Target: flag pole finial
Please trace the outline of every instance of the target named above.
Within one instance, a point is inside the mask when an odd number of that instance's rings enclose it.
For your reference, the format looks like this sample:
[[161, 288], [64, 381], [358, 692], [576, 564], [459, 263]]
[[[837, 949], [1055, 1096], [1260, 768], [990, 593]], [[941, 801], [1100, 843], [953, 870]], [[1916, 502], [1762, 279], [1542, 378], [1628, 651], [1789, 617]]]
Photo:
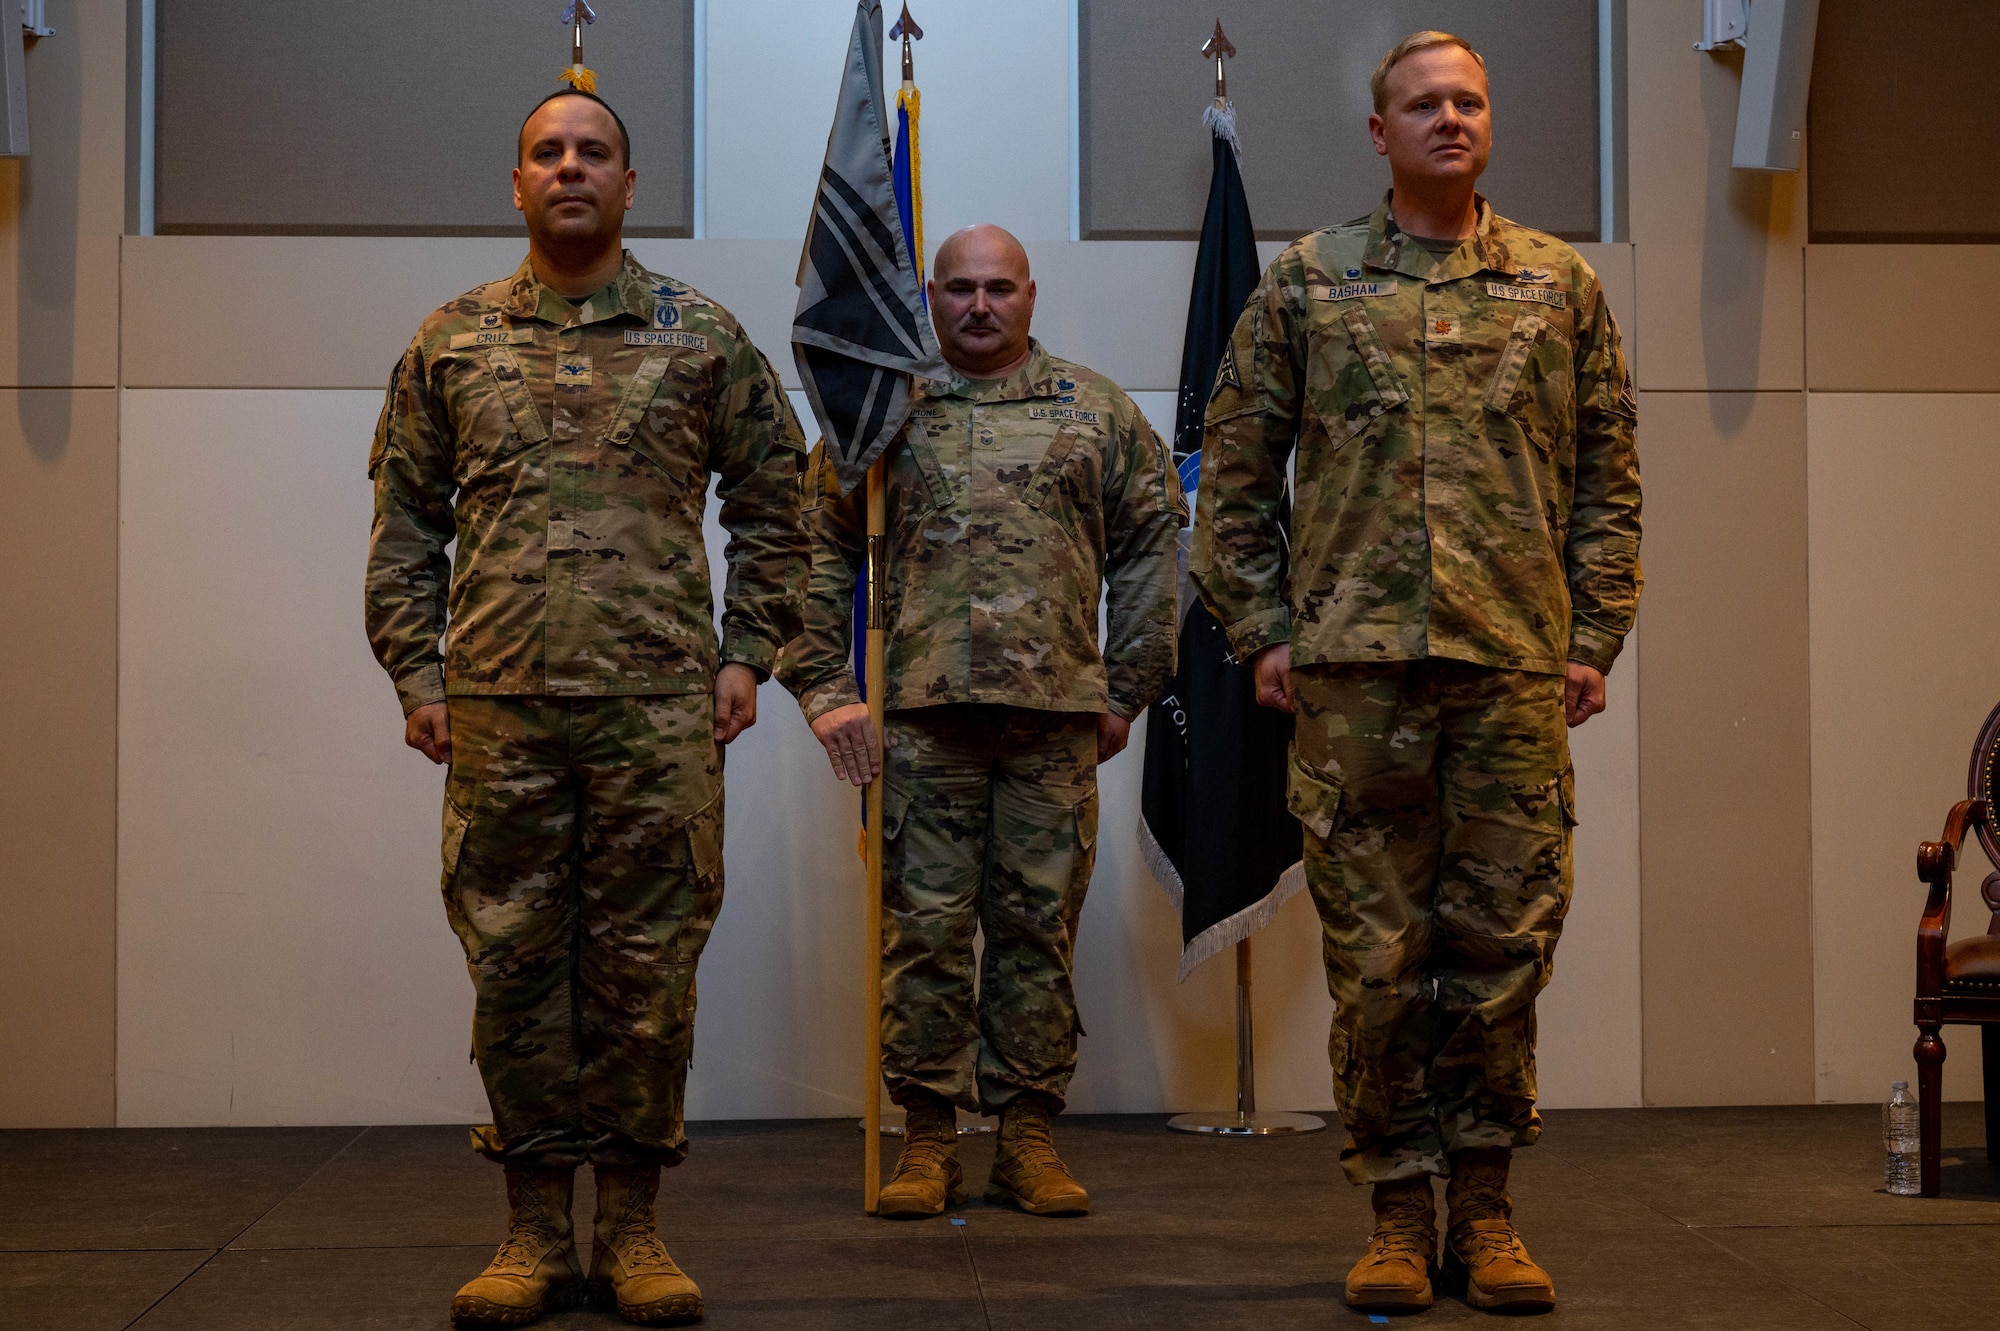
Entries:
[[1225, 58], [1234, 58], [1237, 54], [1237, 50], [1226, 36], [1218, 17], [1216, 21], [1213, 34], [1201, 48], [1201, 55], [1215, 59], [1216, 71], [1215, 98], [1218, 105], [1227, 102], [1226, 73], [1224, 63]]
[[912, 41], [924, 38], [924, 32], [916, 23], [910, 14], [907, 3], [902, 6], [900, 17], [888, 34], [891, 40], [901, 39], [901, 78], [904, 83], [914, 82]]
[[595, 14], [587, 0], [569, 0], [559, 20], [563, 25], [573, 25], [572, 61], [559, 75], [559, 79], [579, 91], [592, 94], [596, 93], [596, 78], [594, 73], [584, 65], [582, 46], [584, 25], [595, 23]]

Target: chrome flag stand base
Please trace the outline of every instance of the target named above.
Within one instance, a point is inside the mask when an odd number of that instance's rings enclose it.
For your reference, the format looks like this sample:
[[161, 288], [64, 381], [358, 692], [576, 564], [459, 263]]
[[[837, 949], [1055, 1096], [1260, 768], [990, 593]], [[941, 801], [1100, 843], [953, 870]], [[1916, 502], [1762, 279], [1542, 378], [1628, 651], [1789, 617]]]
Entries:
[[1179, 1132], [1239, 1137], [1303, 1134], [1322, 1130], [1327, 1124], [1316, 1115], [1291, 1112], [1260, 1112], [1256, 1109], [1253, 1053], [1254, 1041], [1251, 1011], [1250, 968], [1250, 941], [1246, 938], [1236, 944], [1237, 982], [1236, 988], [1237, 1088], [1238, 1109], [1234, 1115], [1187, 1113], [1169, 1119], [1168, 1127]]
[[1268, 1112], [1254, 1112], [1233, 1116], [1190, 1114], [1175, 1115], [1167, 1124], [1176, 1131], [1227, 1136], [1263, 1136], [1311, 1133], [1325, 1128], [1324, 1120], [1314, 1115], [1282, 1111]]
[[[960, 1118], [957, 1128], [958, 1136], [990, 1135], [997, 1131], [997, 1120], [989, 1117]], [[895, 1118], [885, 1113], [879, 1128], [880, 1136], [901, 1138], [905, 1134], [905, 1127], [898, 1110]], [[856, 1126], [865, 1133], [867, 1129], [866, 1121], [859, 1121]]]

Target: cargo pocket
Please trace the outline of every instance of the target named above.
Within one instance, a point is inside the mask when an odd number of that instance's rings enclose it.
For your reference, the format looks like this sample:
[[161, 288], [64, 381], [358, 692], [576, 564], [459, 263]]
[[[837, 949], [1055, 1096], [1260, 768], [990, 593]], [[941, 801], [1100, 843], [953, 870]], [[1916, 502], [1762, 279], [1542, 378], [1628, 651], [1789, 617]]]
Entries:
[[1093, 791], [1075, 806], [1076, 832], [1079, 848], [1086, 852], [1094, 852], [1099, 820], [1099, 794]]
[[[470, 816], [448, 797], [444, 802], [441, 848], [441, 894], [448, 922], [464, 948], [469, 966], [480, 945], [476, 932], [471, 927], [459, 898], [456, 886]], [[475, 984], [479, 976], [474, 969]]]
[[1557, 780], [1557, 796], [1562, 821], [1564, 828], [1572, 828], [1578, 825], [1576, 810], [1573, 765], [1566, 764]]
[[685, 828], [688, 839], [690, 859], [696, 876], [705, 883], [719, 883], [723, 876], [723, 795], [719, 790], [710, 801], [688, 818]]
[[1072, 860], [1070, 881], [1065, 903], [1065, 920], [1073, 937], [1093, 872], [1099, 820], [1099, 794], [1094, 789], [1074, 807], [1076, 846]]
[[448, 798], [444, 803], [441, 855], [444, 886], [448, 890], [456, 874], [470, 817]]
[[1295, 753], [1289, 757], [1287, 780], [1287, 806], [1306, 831], [1323, 843], [1331, 840], [1337, 827], [1343, 788], [1338, 778], [1331, 777], [1304, 766]]
[[907, 788], [884, 784], [883, 835], [885, 844], [896, 840], [901, 832], [910, 802]]

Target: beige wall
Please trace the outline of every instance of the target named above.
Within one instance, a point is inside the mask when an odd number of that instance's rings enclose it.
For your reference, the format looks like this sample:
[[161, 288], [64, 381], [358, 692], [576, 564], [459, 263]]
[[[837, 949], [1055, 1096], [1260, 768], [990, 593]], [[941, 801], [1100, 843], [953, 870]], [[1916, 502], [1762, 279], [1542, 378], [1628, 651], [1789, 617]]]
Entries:
[[59, 35], [31, 43], [26, 58], [33, 157], [0, 162], [0, 492], [10, 501], [0, 551], [0, 741], [0, 1127], [105, 1124], [114, 1116], [115, 568], [117, 533], [117, 245], [123, 219], [124, 0], [49, 0], [48, 19]]
[[[432, 791], [366, 713], [387, 695], [353, 636], [354, 439], [408, 327], [435, 298], [514, 262], [510, 243], [127, 240], [122, 252], [124, 5], [50, 0], [57, 35], [29, 51], [36, 156], [0, 170], [0, 489], [17, 501], [0, 601], [0, 1126], [112, 1121], [115, 1058], [137, 1122], [236, 1120], [471, 1115], [477, 1107], [462, 1059], [463, 991], [424, 867]], [[1544, 1010], [1545, 1084], [1552, 1104], [1666, 1104], [1871, 1099], [1908, 1066], [1908, 964], [1917, 898], [1908, 858], [1957, 792], [1972, 728], [2000, 689], [1976, 595], [1988, 553], [1979, 501], [1999, 475], [1999, 342], [1978, 314], [2000, 291], [1992, 248], [1804, 246], [1804, 181], [1728, 170], [1735, 68], [1692, 50], [1699, 0], [1649, 0], [1630, 13], [1630, 247], [1591, 247], [1636, 355], [1648, 493], [1644, 630], [1613, 676], [1614, 711], [1576, 737], [1582, 809], [1578, 903]], [[824, 793], [793, 709], [775, 695], [733, 773], [798, 839], [766, 843], [732, 830], [731, 941], [704, 975], [705, 1013], [738, 1012], [743, 1025], [707, 1024], [696, 1066], [697, 1113], [827, 1112], [849, 1093], [806, 1067], [845, 1068], [856, 1016], [823, 996], [852, 988], [835, 966], [804, 987], [772, 983], [847, 938], [852, 889], [803, 848], [846, 834], [851, 811]], [[1039, 332], [1141, 391], [1172, 387], [1192, 246], [1066, 243], [1060, 117], [1044, 114], [1019, 146], [1020, 188], [995, 205], [972, 162], [981, 119], [939, 75], [925, 102], [931, 237], [993, 210], [1031, 240], [1045, 293]], [[645, 258], [728, 295], [765, 346], [781, 353], [800, 197], [718, 164], [749, 158], [813, 163], [831, 86], [819, 38], [760, 4], [710, 8], [710, 98], [747, 77], [797, 90], [797, 107], [710, 117], [709, 241], [644, 243]], [[1224, 1102], [1228, 1086], [1227, 986], [1217, 966], [1172, 985], [1173, 921], [1143, 870], [1108, 850], [1079, 948], [1088, 1040], [1078, 1102], [1097, 1109]], [[1259, 944], [1260, 1067], [1266, 1103], [1325, 1104], [1324, 1012], [1309, 911], [1296, 901]], [[359, 1017], [395, 1034], [395, 1055], [324, 1029], [324, 998], [349, 978], [333, 961], [373, 967]], [[284, 717], [283, 686], [330, 703], [285, 725], [227, 724], [239, 692]], [[1131, 824], [1137, 782], [1111, 769], [1105, 825]], [[117, 582], [121, 427], [127, 526], [122, 617]], [[1026, 77], [1060, 82], [1045, 43], [1019, 55]], [[1972, 1044], [1959, 1036], [1950, 1086], [1974, 1094]], [[1036, 32], [1061, 31], [1063, 0], [1033, 0]], [[730, 1029], [790, 1032], [766, 1049], [730, 1043]], [[287, 676], [286, 647], [322, 636], [324, 648]], [[251, 635], [231, 641], [234, 606], [258, 605]], [[189, 730], [175, 698], [199, 696], [206, 725]], [[339, 1053], [331, 1073], [285, 1042]], [[331, 803], [355, 816], [329, 823], [303, 812]]]
[[1733, 171], [1729, 166], [1740, 61], [1692, 52], [1700, 28], [1701, 0], [1654, 0], [1628, 6], [1630, 232], [1637, 258], [1641, 459], [1647, 487], [1643, 618], [1649, 647], [1640, 727], [1646, 1094], [1648, 1104], [1797, 1102], [1812, 1097], [1812, 1044], [1805, 580], [1803, 270], [1804, 178]]

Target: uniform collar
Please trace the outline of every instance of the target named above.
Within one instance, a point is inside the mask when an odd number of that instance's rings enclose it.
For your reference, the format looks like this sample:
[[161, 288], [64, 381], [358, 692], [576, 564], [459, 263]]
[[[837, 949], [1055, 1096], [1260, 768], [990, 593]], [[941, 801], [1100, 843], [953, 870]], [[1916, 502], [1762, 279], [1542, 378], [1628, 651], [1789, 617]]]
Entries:
[[642, 268], [629, 250], [624, 250], [621, 272], [605, 287], [592, 295], [579, 312], [567, 299], [540, 283], [534, 274], [531, 259], [524, 258], [511, 281], [503, 310], [514, 317], [539, 319], [560, 326], [593, 323], [627, 313], [640, 322], [650, 324], [658, 298], [653, 290], [659, 284]]
[[1367, 267], [1386, 270], [1438, 284], [1469, 276], [1481, 271], [1513, 272], [1504, 235], [1508, 224], [1493, 211], [1484, 196], [1475, 193], [1476, 224], [1473, 238], [1442, 261], [1434, 260], [1430, 251], [1410, 238], [1396, 222], [1391, 211], [1393, 189], [1386, 194], [1371, 216], [1363, 263]]
[[1030, 338], [1030, 355], [1022, 367], [1004, 379], [976, 384], [951, 368], [947, 379], [925, 380], [924, 393], [931, 398], [958, 397], [977, 402], [991, 402], [1050, 397], [1075, 389], [1072, 381], [1066, 389], [1067, 376], [1059, 374], [1052, 358], [1037, 340]]

